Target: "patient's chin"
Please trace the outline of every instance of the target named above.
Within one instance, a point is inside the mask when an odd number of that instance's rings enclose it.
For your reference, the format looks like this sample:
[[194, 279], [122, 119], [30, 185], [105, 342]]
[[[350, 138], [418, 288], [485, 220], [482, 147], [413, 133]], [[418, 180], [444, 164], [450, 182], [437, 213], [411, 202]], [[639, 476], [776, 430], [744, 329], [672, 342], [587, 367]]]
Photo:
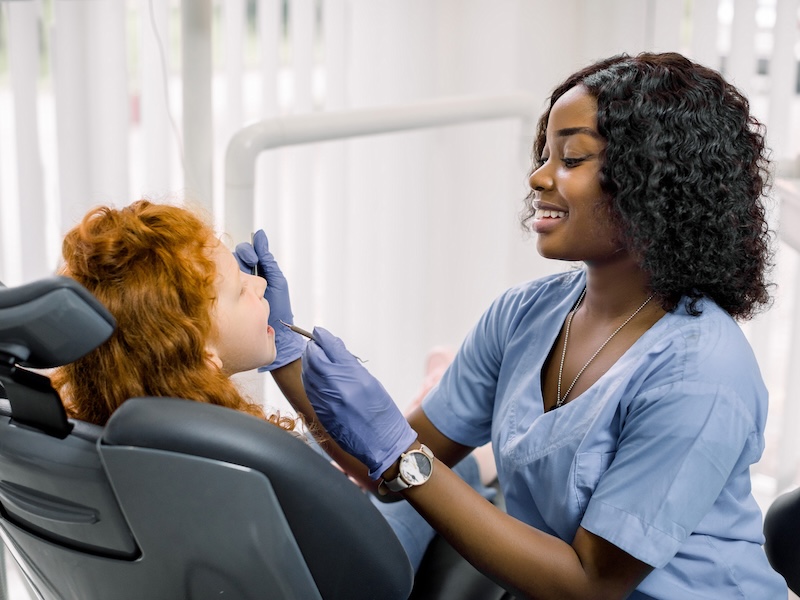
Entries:
[[257, 366], [267, 366], [273, 363], [277, 356], [277, 349], [273, 343], [262, 358], [263, 358], [263, 362], [262, 362]]

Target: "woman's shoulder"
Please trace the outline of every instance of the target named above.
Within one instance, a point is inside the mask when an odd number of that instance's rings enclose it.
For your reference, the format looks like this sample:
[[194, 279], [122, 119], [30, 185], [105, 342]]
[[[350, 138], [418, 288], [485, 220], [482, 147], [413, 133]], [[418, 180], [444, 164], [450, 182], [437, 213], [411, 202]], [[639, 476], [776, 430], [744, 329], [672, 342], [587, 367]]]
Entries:
[[538, 315], [537, 319], [544, 318], [553, 311], [557, 310], [564, 303], [573, 303], [585, 285], [585, 275], [583, 270], [578, 269], [566, 272], [549, 275], [533, 280], [518, 284], [506, 290], [495, 299], [484, 316], [494, 322], [507, 322], [510, 326], [522, 320], [528, 321]]
[[581, 290], [585, 285], [585, 271], [580, 268], [553, 274], [518, 284], [508, 289], [500, 296], [499, 301], [525, 303], [531, 301], [561, 300], [573, 290]]
[[648, 333], [648, 341], [640, 362], [642, 368], [648, 371], [651, 385], [677, 385], [683, 389], [715, 391], [737, 397], [749, 405], [752, 413], [766, 398], [766, 391], [757, 360], [748, 340], [738, 323], [726, 312], [712, 301], [706, 299], [698, 303], [699, 314], [691, 314], [687, 309], [687, 302], [683, 301]]
[[669, 316], [670, 331], [685, 342], [687, 351], [703, 354], [713, 354], [715, 349], [722, 351], [744, 352], [749, 358], [752, 354], [749, 343], [740, 326], [729, 314], [710, 299], [704, 298], [697, 302], [696, 307], [697, 314], [690, 313], [688, 299], [684, 298]]
[[550, 275], [534, 280], [521, 283], [507, 289], [493, 300], [472, 330], [470, 336], [479, 340], [478, 345], [485, 344], [487, 339], [494, 339], [502, 348], [512, 336], [528, 332], [533, 328], [537, 328], [550, 321], [553, 315], [566, 305], [574, 303], [583, 288], [585, 277], [582, 270]]

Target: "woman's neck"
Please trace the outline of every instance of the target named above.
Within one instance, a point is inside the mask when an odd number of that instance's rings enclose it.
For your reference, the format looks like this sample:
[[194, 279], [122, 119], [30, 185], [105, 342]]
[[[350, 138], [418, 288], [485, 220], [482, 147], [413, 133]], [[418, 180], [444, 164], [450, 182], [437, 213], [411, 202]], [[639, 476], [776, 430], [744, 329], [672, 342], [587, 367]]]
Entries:
[[586, 264], [586, 294], [582, 304], [584, 310], [597, 318], [614, 320], [629, 313], [644, 302], [652, 293], [649, 284], [649, 275], [631, 259], [599, 265], [595, 264]]

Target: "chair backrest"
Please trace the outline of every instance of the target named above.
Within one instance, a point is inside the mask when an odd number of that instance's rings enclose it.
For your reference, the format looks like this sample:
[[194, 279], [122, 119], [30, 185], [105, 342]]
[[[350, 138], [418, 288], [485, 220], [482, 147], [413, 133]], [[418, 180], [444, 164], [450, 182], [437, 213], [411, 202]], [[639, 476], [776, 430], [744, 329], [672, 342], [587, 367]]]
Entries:
[[800, 596], [800, 487], [777, 497], [767, 510], [764, 519], [765, 552], [772, 567], [785, 578], [789, 588], [796, 594]]
[[[10, 402], [0, 404], [0, 534], [33, 587], [44, 599], [238, 598], [407, 599], [413, 580], [412, 568], [393, 532], [366, 496], [306, 443], [263, 420], [220, 407], [172, 398], [135, 398], [124, 403], [103, 428], [67, 419], [61, 403], [46, 377], [21, 368], [22, 363], [32, 367], [55, 366], [74, 359], [100, 344], [113, 332], [113, 318], [73, 280], [56, 278], [36, 283], [37, 291], [0, 288], [0, 378]], [[79, 336], [82, 351], [65, 342], [54, 352], [41, 325], [55, 307], [37, 299], [56, 291], [53, 302], [63, 307], [68, 295], [72, 304], [58, 318], [78, 325], [77, 330], [49, 338]], [[24, 304], [34, 326], [18, 327]], [[25, 410], [32, 397], [37, 410]]]

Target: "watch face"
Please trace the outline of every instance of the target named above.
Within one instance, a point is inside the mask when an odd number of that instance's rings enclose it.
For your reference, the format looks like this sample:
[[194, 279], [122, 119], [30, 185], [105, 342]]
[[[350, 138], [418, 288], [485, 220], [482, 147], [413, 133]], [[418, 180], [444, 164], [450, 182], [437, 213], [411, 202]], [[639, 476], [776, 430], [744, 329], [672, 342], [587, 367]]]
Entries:
[[417, 485], [425, 482], [431, 474], [432, 468], [431, 459], [421, 452], [416, 451], [410, 453], [404, 457], [399, 466], [401, 477], [410, 485]]

